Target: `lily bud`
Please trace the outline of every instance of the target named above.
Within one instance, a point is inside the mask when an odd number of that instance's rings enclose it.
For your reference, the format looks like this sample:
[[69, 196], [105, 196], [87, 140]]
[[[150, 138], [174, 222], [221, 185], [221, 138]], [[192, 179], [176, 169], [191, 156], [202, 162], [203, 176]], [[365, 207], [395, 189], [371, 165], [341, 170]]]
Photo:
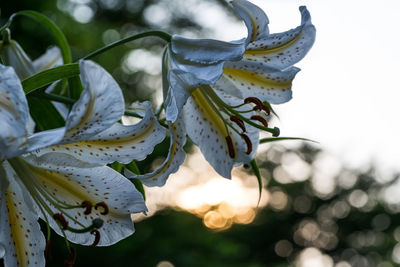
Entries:
[[35, 68], [32, 61], [19, 44], [15, 41], [11, 39], [10, 32], [7, 28], [3, 33], [3, 41], [0, 42], [0, 57], [4, 65], [12, 66], [20, 79], [22, 80], [34, 74], [35, 72]]

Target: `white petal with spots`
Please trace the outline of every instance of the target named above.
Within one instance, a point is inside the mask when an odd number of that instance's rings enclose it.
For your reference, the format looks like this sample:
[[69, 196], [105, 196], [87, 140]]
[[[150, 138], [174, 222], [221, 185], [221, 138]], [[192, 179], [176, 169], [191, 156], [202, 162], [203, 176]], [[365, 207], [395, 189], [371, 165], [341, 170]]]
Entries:
[[68, 143], [75, 141], [79, 141], [83, 139], [94, 135], [103, 131], [111, 126], [120, 119], [124, 112], [124, 101], [121, 90], [115, 80], [102, 67], [91, 61], [81, 61], [80, 66], [82, 82], [84, 89], [79, 100], [74, 104], [66, 122], [67, 133], [63, 142]]
[[12, 67], [7, 67], [0, 64], [0, 119], [1, 123], [0, 132], [0, 160], [5, 158], [17, 156], [25, 151], [27, 143], [27, 126], [29, 119], [29, 114], [27, 102], [20, 81]]
[[58, 143], [63, 139], [65, 133], [65, 129], [64, 127], [62, 128], [49, 130], [36, 133], [28, 137], [29, 148], [25, 152], [29, 152], [46, 147], [53, 144]]
[[[293, 67], [287, 69], [283, 71], [250, 64], [246, 64], [242, 62], [229, 62], [224, 69], [224, 73], [220, 80], [215, 83], [214, 87], [223, 90], [232, 94], [243, 98], [252, 97], [256, 97], [263, 101], [267, 101], [272, 104], [280, 104], [289, 101], [292, 97], [292, 91], [291, 89], [293, 80], [300, 69]], [[241, 95], [237, 95], [239, 91]]]
[[73, 156], [81, 161], [89, 162], [92, 164], [102, 165], [117, 161], [123, 163], [128, 163], [134, 160], [142, 160], [153, 151], [155, 146], [165, 138], [165, 129], [159, 124], [152, 111], [152, 106], [150, 102], [146, 102], [135, 105], [145, 111], [143, 119], [135, 125], [126, 126], [119, 123], [114, 124], [113, 126], [98, 134], [88, 138], [82, 141], [69, 144], [51, 146], [36, 152], [37, 156], [49, 152], [62, 152]]
[[177, 73], [172, 70], [168, 73], [168, 80], [169, 88], [164, 102], [166, 115], [165, 113], [167, 121], [175, 122], [188, 98], [190, 96], [189, 91], [185, 87], [185, 82], [181, 80], [181, 75], [186, 75]]
[[214, 64], [222, 61], [231, 60], [239, 60], [242, 56], [245, 49], [243, 40], [230, 42], [226, 42], [210, 39], [194, 39], [186, 38], [174, 35], [171, 41], [171, 48], [173, 53], [180, 56], [182, 59], [193, 62], [203, 64]]
[[[231, 129], [226, 130], [222, 120], [215, 112], [207, 102], [199, 89], [194, 91], [184, 107], [184, 111], [183, 116], [186, 129], [188, 135], [196, 145], [198, 145], [204, 156], [207, 160], [219, 174], [227, 178], [231, 178], [231, 170], [233, 166], [249, 162], [257, 149], [258, 141], [258, 131], [250, 126], [246, 126], [247, 130], [247, 134], [252, 142], [252, 149], [250, 155], [246, 154], [248, 148], [242, 137]], [[221, 99], [226, 103], [234, 105], [242, 104], [243, 100], [218, 92]], [[228, 134], [231, 136], [233, 148], [235, 154], [233, 158], [229, 155], [229, 148], [225, 138]], [[223, 113], [224, 120], [233, 126], [240, 132], [240, 128], [235, 124], [229, 121], [229, 117]], [[252, 108], [246, 105], [237, 110], [247, 110]], [[250, 112], [245, 115], [250, 116], [254, 113]]]
[[261, 8], [247, 1], [243, 0], [237, 0], [231, 2], [233, 8], [236, 12], [244, 21], [248, 30], [247, 43], [253, 41], [257, 38], [260, 38], [268, 36], [269, 32], [268, 24], [269, 22], [268, 18]]
[[16, 174], [8, 163], [4, 162], [0, 167], [0, 244], [5, 250], [4, 260], [5, 266], [44, 266], [45, 262], [44, 255], [45, 239], [38, 223], [38, 216], [34, 213], [31, 204], [31, 200], [24, 188], [18, 181], [19, 179]]
[[[91, 225], [93, 219], [100, 218], [105, 222], [99, 230], [100, 234], [100, 239], [99, 246], [105, 246], [113, 244], [130, 235], [134, 232], [134, 227], [129, 214], [134, 213], [143, 212], [147, 210], [141, 193], [137, 191], [133, 184], [123, 176], [109, 167], [82, 168], [72, 167], [68, 166], [73, 159], [70, 155], [59, 153], [49, 153], [37, 158], [33, 156], [25, 159], [31, 164], [30, 169], [35, 176], [51, 195], [55, 196], [60, 201], [74, 205], [79, 205], [85, 200], [90, 201], [94, 206], [96, 203], [105, 202], [108, 207], [109, 211], [106, 215], [100, 213], [104, 211], [101, 207], [97, 210], [93, 208], [91, 214], [85, 215], [83, 208], [71, 209], [64, 212], [76, 220], [64, 216], [68, 222], [70, 227], [78, 228], [82, 228], [79, 223], [85, 226]], [[91, 245], [94, 240], [94, 236], [89, 233], [78, 234], [67, 230], [66, 234], [69, 241], [85, 245]], [[55, 220], [50, 220], [50, 225], [58, 234], [62, 234]], [[58, 211], [53, 206], [49, 204], [56, 213]]]
[[173, 70], [179, 77], [188, 89], [196, 87], [202, 84], [211, 84], [218, 80], [222, 73], [222, 68], [225, 61], [222, 61], [210, 64], [201, 64], [184, 60], [180, 58], [180, 55], [173, 55], [171, 52], [169, 58], [170, 70]]
[[129, 171], [126, 171], [125, 174], [128, 178], [133, 178], [141, 180], [144, 185], [148, 186], [163, 186], [170, 174], [174, 173], [179, 170], [180, 165], [184, 162], [186, 155], [185, 150], [184, 152], [183, 147], [186, 141], [186, 136], [185, 129], [183, 124], [183, 120], [180, 118], [174, 123], [169, 123], [170, 137], [170, 146], [168, 155], [164, 162], [156, 170], [151, 173], [140, 175], [136, 175]]
[[272, 68], [280, 69], [284, 69], [298, 62], [305, 56], [312, 46], [315, 40], [316, 31], [314, 25], [312, 25], [310, 15], [306, 7], [302, 6], [300, 9], [302, 20], [301, 25], [294, 29], [285, 32], [273, 34], [263, 37], [257, 38], [247, 46], [246, 51], [241, 62], [248, 63], [255, 63]]

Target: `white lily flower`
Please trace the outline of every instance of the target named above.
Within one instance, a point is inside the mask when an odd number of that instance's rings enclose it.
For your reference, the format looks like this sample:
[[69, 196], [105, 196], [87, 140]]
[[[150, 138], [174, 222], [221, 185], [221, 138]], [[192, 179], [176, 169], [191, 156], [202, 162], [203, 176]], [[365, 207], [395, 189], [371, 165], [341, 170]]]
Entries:
[[153, 116], [149, 103], [139, 104], [147, 111], [142, 121], [135, 125], [125, 126], [118, 123], [124, 111], [124, 102], [120, 89], [117, 84], [107, 72], [95, 63], [83, 60], [80, 64], [82, 81], [85, 89], [80, 98], [74, 105], [66, 121], [66, 127], [37, 133], [30, 135], [26, 125], [29, 118], [27, 102], [19, 80], [13, 68], [0, 65], [0, 119], [3, 123], [0, 129], [0, 254], [4, 259], [5, 266], [44, 266], [45, 239], [36, 220], [40, 217], [58, 233], [74, 243], [104, 246], [110, 245], [132, 234], [134, 229], [130, 214], [147, 211], [143, 198], [130, 181], [114, 170], [102, 165], [115, 161], [127, 162], [133, 159], [142, 159], [153, 150], [155, 144], [163, 140], [165, 131]]
[[[279, 128], [268, 128], [267, 118], [270, 112], [269, 105], [262, 103], [266, 101], [273, 104], [283, 103], [290, 100], [292, 81], [299, 69], [291, 66], [305, 56], [315, 40], [315, 29], [311, 22], [310, 15], [305, 7], [300, 7], [303, 22], [295, 29], [276, 34], [269, 33], [267, 16], [261, 9], [245, 0], [232, 1], [233, 8], [244, 21], [248, 29], [248, 38], [228, 43], [213, 40], [189, 39], [174, 36], [164, 56], [164, 65], [166, 69], [163, 75], [166, 119], [177, 128], [183, 128], [181, 132], [186, 133], [200, 149], [207, 160], [220, 175], [230, 178], [232, 167], [252, 160], [257, 149], [260, 129], [270, 132], [275, 136], [279, 135]], [[143, 180], [146, 185], [163, 185], [169, 173], [175, 172], [178, 168], [167, 165], [173, 162], [181, 164], [184, 158], [182, 139], [171, 133], [171, 147], [178, 148], [179, 152], [170, 153], [162, 166], [153, 173], [139, 176], [130, 175]]]

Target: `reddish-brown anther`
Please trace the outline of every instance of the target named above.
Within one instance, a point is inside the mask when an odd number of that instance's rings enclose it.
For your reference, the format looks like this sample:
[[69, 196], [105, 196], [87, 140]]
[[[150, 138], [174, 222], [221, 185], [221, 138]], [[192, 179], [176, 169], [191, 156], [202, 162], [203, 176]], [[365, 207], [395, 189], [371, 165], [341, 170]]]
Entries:
[[260, 122], [266, 127], [268, 127], [268, 123], [266, 119], [263, 117], [259, 115], [252, 115], [250, 119], [259, 121]]
[[230, 136], [229, 135], [225, 137], [228, 148], [229, 155], [231, 158], [235, 158], [235, 152], [232, 140]]
[[109, 209], [107, 205], [103, 200], [102, 202], [100, 202], [95, 205], [95, 207], [96, 211], [98, 207], [102, 207], [103, 209], [103, 210], [100, 214], [104, 215], [108, 214], [109, 210]]
[[89, 215], [91, 213], [92, 209], [92, 203], [90, 201], [84, 200], [81, 205], [82, 208], [85, 208], [84, 214], [87, 215]]
[[245, 134], [241, 134], [241, 136], [244, 140], [246, 142], [247, 148], [246, 154], [248, 154], [249, 155], [252, 151], [252, 143], [249, 137]]
[[244, 103], [252, 103], [256, 105], [257, 106], [262, 106], [264, 105], [262, 101], [256, 97], [248, 97], [244, 99]]
[[244, 132], [246, 132], [245, 124], [244, 123], [239, 117], [232, 115], [230, 118], [231, 121], [236, 123], [241, 129]]
[[57, 213], [53, 215], [53, 219], [57, 221], [61, 224], [63, 230], [66, 230], [68, 227], [68, 222], [65, 218], [61, 213]]
[[269, 106], [265, 105], [261, 100], [255, 97], [249, 97], [244, 100], [244, 103], [251, 103], [255, 104], [253, 110], [258, 111], [262, 110], [266, 112], [267, 115], [270, 115], [270, 110]]
[[89, 246], [92, 247], [93, 247], [97, 246], [100, 240], [100, 232], [96, 229], [92, 230], [90, 233], [93, 235], [95, 235], [95, 239], [93, 243]]

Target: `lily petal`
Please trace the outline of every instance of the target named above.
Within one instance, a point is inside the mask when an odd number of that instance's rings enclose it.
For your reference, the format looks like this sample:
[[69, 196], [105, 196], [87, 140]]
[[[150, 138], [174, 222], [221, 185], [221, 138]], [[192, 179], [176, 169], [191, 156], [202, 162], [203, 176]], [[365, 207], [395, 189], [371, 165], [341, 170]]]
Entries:
[[240, 94], [239, 97], [245, 98], [250, 97], [256, 97], [263, 101], [266, 101], [272, 104], [280, 104], [289, 101], [292, 97], [292, 82], [296, 75], [301, 70], [298, 68], [292, 67], [282, 71], [252, 64], [246, 64], [243, 62], [230, 62], [224, 66], [224, 73], [220, 80], [217, 81], [214, 87], [219, 88], [223, 88], [225, 91], [237, 96], [239, 90]]
[[54, 129], [36, 133], [28, 137], [28, 141], [29, 145], [27, 150], [25, 152], [29, 152], [37, 150], [60, 142], [63, 138], [65, 134], [65, 129], [64, 127], [62, 128]]
[[[99, 246], [105, 246], [113, 244], [130, 235], [134, 232], [134, 227], [130, 215], [132, 213], [144, 212], [147, 210], [141, 193], [137, 191], [133, 184], [123, 176], [109, 167], [81, 168], [71, 167], [71, 162], [76, 161], [73, 157], [69, 155], [61, 153], [49, 153], [39, 157], [29, 156], [24, 159], [29, 162], [31, 171], [34, 175], [52, 195], [57, 197], [60, 201], [74, 205], [80, 205], [84, 201], [88, 201], [93, 204], [104, 202], [108, 208], [108, 214], [102, 214], [103, 209], [92, 209], [91, 213], [87, 215], [84, 214], [84, 209], [70, 209], [64, 212], [70, 216], [65, 218], [69, 223], [69, 227], [80, 228], [78, 222], [85, 226], [89, 226], [95, 218], [100, 218], [104, 223], [102, 227], [98, 230], [100, 234]], [[95, 237], [89, 233], [81, 233], [77, 234], [67, 230], [65, 233], [68, 239], [73, 242], [85, 245], [89, 245], [93, 244]], [[60, 235], [61, 231], [55, 220], [50, 220], [50, 226]], [[57, 211], [49, 202], [49, 206]], [[75, 222], [70, 218], [75, 218]]]
[[185, 130], [182, 119], [178, 119], [175, 123], [169, 123], [170, 137], [170, 145], [169, 152], [167, 157], [160, 167], [151, 173], [149, 173], [142, 175], [137, 175], [127, 170], [125, 172], [126, 177], [133, 178], [141, 180], [144, 185], [149, 186], [163, 186], [170, 174], [174, 173], [178, 171], [180, 165], [184, 162], [186, 155], [185, 150], [184, 152], [183, 147], [186, 141], [186, 135]]
[[243, 0], [237, 0], [231, 2], [233, 8], [237, 13], [244, 21], [248, 30], [248, 35], [246, 44], [252, 42], [257, 39], [267, 37], [269, 34], [269, 30], [268, 26], [269, 22], [268, 18], [262, 9], [255, 5], [247, 1]]
[[0, 132], [0, 160], [6, 158], [17, 156], [25, 151], [27, 142], [27, 133], [28, 131], [27, 126], [29, 119], [29, 114], [27, 102], [21, 83], [13, 68], [0, 65], [0, 119], [1, 123]]
[[5, 266], [45, 266], [44, 252], [45, 244], [45, 239], [38, 223], [38, 216], [32, 212], [34, 209], [30, 204], [32, 203], [30, 198], [26, 193], [21, 185], [17, 182], [15, 173], [9, 164], [6, 162], [0, 165], [0, 246], [5, 250], [4, 261]]
[[166, 120], [171, 122], [175, 122], [179, 115], [179, 114], [187, 100], [190, 95], [188, 91], [185, 86], [185, 82], [182, 79], [182, 75], [187, 75], [183, 73], [182, 74], [178, 74], [174, 71], [171, 70], [168, 74], [168, 80], [169, 88], [164, 102], [166, 114]]
[[9, 43], [0, 45], [0, 51], [2, 62], [7, 65], [13, 67], [16, 73], [21, 80], [26, 78], [36, 73], [35, 69], [31, 60], [19, 44], [11, 39]]
[[40, 57], [33, 61], [33, 65], [35, 69], [36, 72], [38, 72], [58, 66], [63, 64], [63, 60], [62, 58], [61, 51], [58, 47], [54, 46], [47, 49], [47, 51], [42, 55]]
[[66, 124], [67, 132], [63, 143], [69, 143], [90, 137], [103, 131], [111, 126], [122, 117], [124, 110], [124, 101], [120, 87], [107, 71], [92, 61], [81, 61], [80, 64], [82, 83], [85, 89], [82, 93], [80, 98], [74, 105], [67, 119]]
[[228, 60], [240, 60], [245, 50], [245, 44], [243, 40], [236, 41], [230, 42], [226, 42], [210, 39], [194, 39], [186, 38], [174, 35], [171, 41], [171, 49], [174, 54], [179, 56], [185, 60], [197, 63], [204, 64], [213, 64]]
[[186, 84], [188, 88], [193, 88], [198, 86], [201, 84], [211, 84], [218, 80], [222, 73], [222, 69], [224, 62], [222, 61], [210, 64], [202, 64], [196, 63], [182, 59], [179, 55], [173, 55], [170, 51], [169, 58], [170, 70], [174, 70], [176, 74], [179, 75], [181, 80]]
[[284, 32], [261, 37], [257, 37], [254, 41], [249, 44], [243, 57], [242, 61], [246, 63], [252, 63], [256, 62], [258, 64], [267, 66], [271, 68], [284, 69], [298, 62], [305, 56], [312, 46], [315, 40], [316, 31], [314, 25], [312, 25], [310, 15], [306, 7], [302, 6], [300, 8], [302, 19], [301, 25], [294, 29]]
[[134, 125], [125, 126], [119, 123], [116, 123], [108, 129], [100, 133], [85, 139], [84, 141], [76, 142], [69, 144], [51, 146], [36, 152], [38, 156], [52, 151], [65, 153], [73, 156], [82, 161], [85, 161], [95, 165], [102, 165], [117, 161], [127, 164], [133, 160], [142, 160], [153, 151], [154, 147], [165, 138], [165, 130], [157, 121], [152, 111], [152, 106], [150, 102], [146, 102], [135, 105], [145, 110], [145, 116], [141, 121]]
[[[229, 127], [227, 130], [222, 120], [213, 109], [199, 89], [194, 91], [184, 107], [183, 116], [186, 129], [188, 135], [194, 143], [198, 145], [205, 158], [219, 174], [227, 178], [231, 178], [231, 170], [233, 166], [251, 161], [257, 148], [258, 142], [258, 130], [251, 126], [247, 127], [246, 135], [248, 136], [252, 144], [251, 153], [247, 154], [248, 147], [245, 141], [241, 138], [239, 134], [235, 132]], [[220, 91], [216, 90], [216, 92], [223, 101], [230, 105], [238, 105], [243, 103], [243, 100], [227, 95]], [[236, 110], [251, 110], [251, 106], [245, 105]], [[227, 143], [226, 138], [229, 134], [231, 138], [232, 142], [231, 146]], [[229, 123], [239, 131], [241, 130], [236, 124]], [[226, 115], [221, 113], [225, 121], [229, 121]], [[254, 112], [250, 112], [245, 115], [251, 117]], [[234, 156], [229, 156], [233, 150]]]

